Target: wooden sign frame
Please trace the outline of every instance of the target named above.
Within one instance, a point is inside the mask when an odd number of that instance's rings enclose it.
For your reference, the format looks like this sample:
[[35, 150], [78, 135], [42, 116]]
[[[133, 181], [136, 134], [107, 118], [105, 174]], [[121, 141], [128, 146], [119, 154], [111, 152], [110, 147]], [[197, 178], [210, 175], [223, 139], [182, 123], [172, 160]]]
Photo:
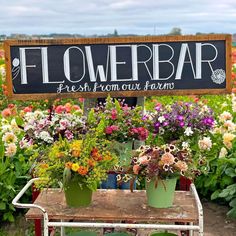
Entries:
[[[215, 34], [211, 35], [185, 36], [155, 36], [133, 37], [102, 38], [80, 38], [76, 39], [70, 38], [71, 39], [29, 40], [6, 40], [4, 43], [5, 54], [6, 64], [6, 69], [7, 79], [6, 77], [9, 99], [30, 100], [46, 99], [51, 98], [72, 98], [85, 97], [89, 98], [98, 97], [105, 97], [109, 94], [114, 97], [128, 97], [139, 96], [166, 95], [176, 95], [209, 94], [217, 94], [230, 93], [232, 89], [231, 72], [232, 65], [231, 58], [232, 36], [227, 34]], [[219, 41], [225, 41], [225, 52], [226, 66], [225, 70], [226, 78], [226, 87], [222, 89], [196, 89], [174, 90], [131, 91], [97, 92], [90, 92], [58, 93], [37, 93], [17, 94], [13, 93], [13, 85], [12, 80], [11, 65], [12, 59], [10, 50], [12, 46], [33, 46], [42, 45], [40, 46], [49, 45], [65, 45], [108, 44], [112, 44], [143, 43], [180, 42]]]

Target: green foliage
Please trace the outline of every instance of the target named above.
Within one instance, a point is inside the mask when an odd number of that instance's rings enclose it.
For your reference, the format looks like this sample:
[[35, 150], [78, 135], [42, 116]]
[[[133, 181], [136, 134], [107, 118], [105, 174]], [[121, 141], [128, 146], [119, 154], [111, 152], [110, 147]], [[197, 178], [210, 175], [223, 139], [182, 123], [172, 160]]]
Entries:
[[14, 218], [13, 214], [15, 210], [11, 202], [16, 195], [22, 188], [26, 183], [29, 177], [28, 174], [29, 169], [29, 165], [23, 156], [20, 155], [13, 158], [6, 157], [0, 158], [0, 213], [0, 219], [3, 221], [8, 221], [13, 222]]

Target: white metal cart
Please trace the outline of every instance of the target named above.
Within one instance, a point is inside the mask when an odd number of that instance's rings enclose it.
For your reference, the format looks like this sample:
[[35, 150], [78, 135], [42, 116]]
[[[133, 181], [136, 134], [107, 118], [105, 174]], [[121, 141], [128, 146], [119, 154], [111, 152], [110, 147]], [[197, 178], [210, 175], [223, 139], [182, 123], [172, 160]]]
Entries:
[[[197, 231], [199, 236], [203, 236], [203, 209], [194, 184], [191, 184], [190, 191], [176, 191], [173, 207], [169, 208], [158, 209], [147, 206], [145, 191], [139, 190], [132, 192], [128, 190], [106, 190], [100, 189], [94, 192], [92, 203], [89, 207], [73, 208], [67, 207], [65, 202], [64, 193], [59, 189], [44, 189], [33, 204], [25, 204], [18, 202], [25, 192], [38, 178], [34, 178], [29, 181], [13, 200], [13, 206], [20, 208], [31, 208], [26, 214], [26, 220], [43, 219], [44, 232], [44, 236], [49, 236], [48, 231], [49, 227], [61, 227], [61, 236], [65, 235], [64, 227], [91, 227], [102, 228], [106, 227], [123, 228], [133, 228], [173, 230], [190, 231], [190, 235], [193, 235], [193, 231]], [[127, 222], [136, 222], [134, 223], [120, 223], [125, 220]]]

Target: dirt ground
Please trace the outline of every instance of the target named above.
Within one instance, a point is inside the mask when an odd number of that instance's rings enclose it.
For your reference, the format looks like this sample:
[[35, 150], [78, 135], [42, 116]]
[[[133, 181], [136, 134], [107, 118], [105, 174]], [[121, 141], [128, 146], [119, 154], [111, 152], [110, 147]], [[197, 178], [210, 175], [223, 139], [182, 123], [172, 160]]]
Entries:
[[[226, 214], [228, 210], [229, 209], [225, 206], [219, 205], [218, 204], [207, 201], [202, 200], [203, 209], [204, 213], [204, 236], [236, 236], [236, 219], [231, 219], [227, 218]], [[150, 231], [139, 230], [139, 236], [148, 236], [150, 232]], [[195, 236], [199, 235], [196, 233], [194, 233], [194, 236]]]

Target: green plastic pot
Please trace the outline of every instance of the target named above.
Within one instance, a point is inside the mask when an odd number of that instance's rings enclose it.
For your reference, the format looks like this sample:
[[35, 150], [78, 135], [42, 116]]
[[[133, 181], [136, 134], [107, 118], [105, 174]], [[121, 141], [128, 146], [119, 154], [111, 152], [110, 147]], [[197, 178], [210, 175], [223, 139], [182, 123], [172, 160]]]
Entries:
[[88, 206], [91, 204], [92, 198], [92, 190], [91, 190], [85, 185], [80, 184], [77, 179], [72, 179], [65, 184], [64, 185], [64, 190], [67, 206], [72, 207], [83, 207]]
[[146, 182], [146, 188], [147, 202], [149, 206], [157, 208], [167, 208], [172, 206], [173, 204], [175, 190], [176, 186], [177, 178], [170, 178], [172, 179], [161, 180], [159, 179], [156, 187], [155, 180], [151, 180], [150, 182]]
[[105, 236], [130, 236], [130, 234], [123, 232], [115, 232], [111, 233], [105, 234]]
[[78, 232], [74, 232], [66, 234], [66, 236], [98, 236], [97, 233], [90, 231], [80, 231]]
[[171, 233], [165, 232], [154, 232], [149, 235], [151, 236], [177, 236], [179, 235]]

